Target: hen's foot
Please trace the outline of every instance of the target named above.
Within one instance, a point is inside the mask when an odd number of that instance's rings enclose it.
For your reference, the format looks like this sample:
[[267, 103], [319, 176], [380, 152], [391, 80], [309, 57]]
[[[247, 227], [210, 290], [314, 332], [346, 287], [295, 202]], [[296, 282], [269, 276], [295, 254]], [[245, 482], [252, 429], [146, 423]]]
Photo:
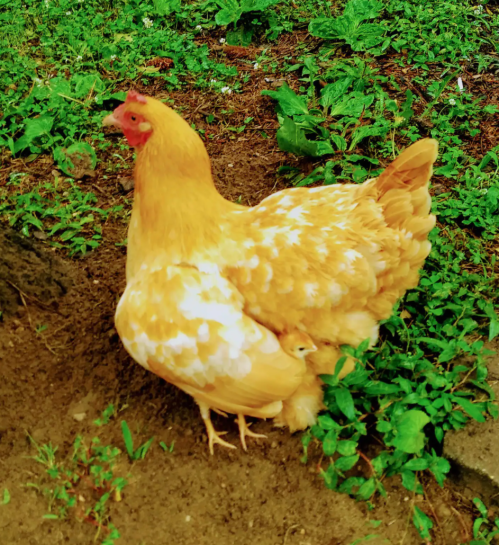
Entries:
[[214, 428], [210, 416], [210, 408], [203, 403], [198, 402], [203, 420], [205, 424], [208, 436], [209, 448], [211, 455], [215, 454], [214, 453], [214, 444], [218, 444], [225, 447], [233, 449], [237, 448], [237, 447], [223, 440], [220, 436], [225, 434], [228, 432], [217, 432]]
[[245, 438], [246, 436], [256, 438], [267, 438], [267, 436], [262, 434], [258, 434], [253, 432], [249, 429], [248, 425], [245, 420], [245, 416], [242, 414], [238, 414], [237, 422], [239, 427], [240, 435], [240, 440], [244, 450], [247, 451], [247, 447]]

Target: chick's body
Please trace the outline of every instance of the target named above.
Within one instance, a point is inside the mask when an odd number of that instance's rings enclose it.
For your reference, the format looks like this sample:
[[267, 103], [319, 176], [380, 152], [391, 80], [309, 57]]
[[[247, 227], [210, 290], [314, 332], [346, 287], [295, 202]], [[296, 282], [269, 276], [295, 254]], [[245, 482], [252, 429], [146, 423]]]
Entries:
[[[245, 425], [244, 415], [275, 418], [275, 422], [295, 430], [313, 424], [322, 405], [320, 374], [333, 373], [341, 343], [356, 346], [368, 337], [374, 345], [378, 336], [378, 320], [388, 318], [397, 299], [418, 282], [418, 273], [431, 248], [426, 236], [434, 225], [428, 186], [437, 151], [436, 141], [424, 140], [410, 147], [377, 178], [360, 184], [288, 189], [272, 195], [253, 208], [242, 207], [222, 199], [213, 185], [209, 160], [201, 140], [178, 115], [152, 98], [124, 108], [147, 121], [141, 123], [153, 136], [139, 149], [136, 170], [136, 194], [128, 238], [127, 287], [116, 312], [116, 327], [128, 351], [139, 363], [193, 396], [200, 406], [211, 441], [228, 445], [216, 435], [209, 419], [209, 408], [238, 414], [242, 442], [245, 435], [253, 435]], [[346, 363], [343, 374], [353, 369], [350, 361]], [[305, 348], [306, 357], [301, 357], [297, 347]]]

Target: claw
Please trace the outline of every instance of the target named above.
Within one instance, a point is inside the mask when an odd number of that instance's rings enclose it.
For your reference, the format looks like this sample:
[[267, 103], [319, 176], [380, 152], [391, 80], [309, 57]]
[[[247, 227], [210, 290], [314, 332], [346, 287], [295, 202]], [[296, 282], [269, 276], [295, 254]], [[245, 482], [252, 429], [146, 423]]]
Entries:
[[209, 449], [212, 456], [214, 453], [214, 444], [218, 444], [227, 448], [236, 449], [237, 447], [223, 440], [220, 436], [225, 434], [228, 432], [217, 432], [214, 428], [210, 416], [210, 407], [201, 402], [198, 402], [203, 420], [205, 424], [207, 432], [209, 443]]
[[258, 434], [253, 432], [249, 429], [248, 425], [245, 420], [245, 416], [242, 414], [238, 414], [237, 422], [239, 427], [240, 435], [240, 440], [244, 450], [247, 451], [247, 447], [245, 438], [246, 436], [256, 438], [267, 438], [267, 436], [263, 434]]

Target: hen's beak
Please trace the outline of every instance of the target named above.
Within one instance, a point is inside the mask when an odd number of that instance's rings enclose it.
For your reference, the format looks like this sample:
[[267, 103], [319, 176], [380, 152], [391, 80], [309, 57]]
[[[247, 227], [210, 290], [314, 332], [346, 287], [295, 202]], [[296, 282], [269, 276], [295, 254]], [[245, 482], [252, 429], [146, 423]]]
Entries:
[[115, 117], [114, 113], [105, 117], [102, 122], [103, 126], [114, 126], [118, 128], [121, 128], [121, 124], [119, 120]]

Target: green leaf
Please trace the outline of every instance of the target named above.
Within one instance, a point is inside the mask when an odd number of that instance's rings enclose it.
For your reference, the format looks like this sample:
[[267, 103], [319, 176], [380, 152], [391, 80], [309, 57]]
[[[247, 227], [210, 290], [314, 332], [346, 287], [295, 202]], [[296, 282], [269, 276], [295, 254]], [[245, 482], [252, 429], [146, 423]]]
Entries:
[[421, 537], [421, 538], [425, 539], [430, 538], [430, 531], [433, 527], [433, 523], [431, 520], [419, 507], [415, 506], [414, 508], [413, 523]]
[[486, 421], [481, 409], [478, 406], [466, 399], [458, 396], [452, 396], [453, 401], [457, 403], [465, 412], [475, 420], [482, 423]]
[[24, 135], [16, 141], [14, 145], [15, 154], [27, 148], [38, 138], [44, 135], [48, 135], [52, 129], [55, 118], [48, 115], [43, 115], [37, 118], [26, 120]]
[[494, 319], [490, 321], [489, 330], [489, 342], [496, 338], [499, 334], [499, 320], [495, 319]]
[[428, 469], [432, 472], [438, 484], [442, 487], [444, 483], [445, 478], [447, 474], [450, 470], [450, 463], [445, 458], [439, 457], [434, 457], [432, 462]]
[[335, 83], [327, 84], [321, 91], [321, 97], [319, 102], [323, 107], [328, 107], [336, 103], [343, 98], [348, 89], [352, 84], [354, 80], [353, 77], [348, 76], [338, 79]]
[[357, 443], [356, 441], [346, 440], [340, 440], [337, 446], [337, 450], [341, 455], [346, 456], [350, 456], [355, 454], [356, 453]]
[[254, 28], [250, 25], [242, 24], [232, 31], [228, 31], [226, 35], [227, 43], [230, 45], [240, 46], [247, 47], [251, 44], [254, 32]]
[[486, 519], [488, 518], [488, 510], [484, 503], [479, 498], [475, 498], [474, 497], [473, 502], [475, 506], [479, 511], [482, 517]]
[[338, 491], [342, 493], [352, 494], [354, 493], [353, 488], [359, 487], [367, 480], [362, 477], [350, 477], [341, 483], [342, 484], [338, 487]]
[[383, 2], [376, 0], [349, 0], [345, 7], [344, 14], [353, 18], [358, 22], [370, 19], [376, 18], [383, 8]]
[[372, 103], [374, 99], [374, 95], [365, 95], [362, 93], [354, 92], [344, 98], [332, 106], [330, 114], [333, 117], [343, 116], [356, 117], [360, 117], [365, 108], [368, 108]]
[[4, 505], [10, 504], [11, 496], [9, 491], [6, 487], [3, 492], [3, 496], [2, 503]]
[[289, 87], [285, 82], [276, 91], [264, 90], [261, 93], [262, 95], [269, 96], [278, 102], [279, 111], [286, 116], [291, 116], [301, 114], [308, 114], [309, 111], [305, 102], [302, 97], [300, 97], [292, 90]]
[[337, 135], [331, 134], [331, 140], [335, 146], [336, 146], [339, 151], [345, 151], [347, 148], [347, 143], [344, 137]]
[[372, 395], [385, 395], [398, 392], [400, 391], [400, 387], [395, 384], [390, 384], [380, 381], [372, 382], [372, 383], [364, 388], [365, 393]]
[[173, 13], [180, 11], [181, 7], [181, 0], [154, 0], [154, 6], [156, 14], [160, 16], [167, 16]]
[[76, 83], [74, 93], [75, 97], [79, 99], [87, 99], [91, 93], [94, 95], [101, 92], [105, 91], [105, 85], [101, 78], [99, 74], [89, 74], [83, 75], [79, 74], [73, 77]]
[[280, 149], [298, 155], [302, 155], [315, 157], [319, 155], [317, 144], [308, 140], [305, 135], [304, 131], [289, 117], [285, 117], [281, 126], [277, 132], [277, 139]]
[[355, 408], [352, 396], [349, 390], [345, 388], [340, 388], [335, 391], [335, 398], [339, 408], [348, 420], [352, 421], [356, 419], [355, 414]]
[[423, 489], [416, 477], [416, 475], [414, 472], [404, 468], [401, 472], [402, 484], [407, 490], [420, 494], [423, 494]]
[[329, 414], [323, 414], [318, 416], [318, 423], [321, 428], [325, 430], [339, 430], [340, 428], [339, 424], [338, 424], [333, 420]]
[[403, 468], [408, 470], [415, 471], [420, 471], [424, 470], [428, 468], [429, 464], [428, 460], [424, 458], [414, 458], [405, 463], [403, 467]]
[[127, 452], [129, 456], [132, 461], [134, 458], [134, 453], [133, 440], [131, 432], [126, 421], [123, 420], [121, 423], [121, 427], [125, 445]]
[[144, 459], [151, 445], [154, 440], [154, 437], [151, 437], [148, 441], [139, 447], [135, 453], [134, 456], [135, 459]]
[[351, 455], [353, 456], [348, 456], [342, 457], [335, 461], [334, 466], [335, 466], [337, 470], [344, 472], [349, 470], [356, 464], [359, 459], [359, 455]]
[[356, 129], [353, 134], [352, 139], [349, 150], [353, 150], [360, 142], [366, 138], [371, 137], [379, 136], [383, 137], [387, 134], [389, 130], [389, 126], [388, 122], [381, 121], [373, 125], [368, 125], [362, 126]]
[[337, 442], [337, 430], [331, 430], [327, 432], [327, 433], [323, 441], [323, 451], [326, 456], [332, 456], [336, 452]]
[[376, 480], [372, 477], [366, 481], [359, 489], [356, 495], [357, 498], [363, 500], [367, 500], [373, 495], [376, 490]]
[[231, 5], [223, 9], [218, 12], [215, 17], [215, 21], [217, 25], [222, 26], [226, 26], [232, 23], [236, 24], [239, 20], [243, 12], [237, 2], [232, 0], [230, 0], [225, 3]]
[[429, 416], [422, 411], [414, 409], [406, 412], [399, 417], [396, 422], [396, 428], [397, 434], [391, 442], [393, 446], [406, 453], [417, 454], [424, 448], [425, 442], [425, 435], [421, 431], [430, 420]]

